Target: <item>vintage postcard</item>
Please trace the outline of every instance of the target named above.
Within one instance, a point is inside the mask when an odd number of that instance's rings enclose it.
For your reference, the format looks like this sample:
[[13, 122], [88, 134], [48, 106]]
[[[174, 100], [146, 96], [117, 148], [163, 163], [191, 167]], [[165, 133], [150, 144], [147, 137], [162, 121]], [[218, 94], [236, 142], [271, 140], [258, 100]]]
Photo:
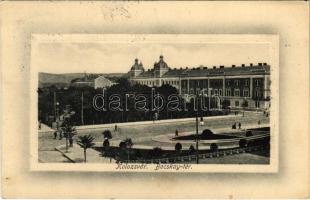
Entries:
[[91, 171], [189, 172], [260, 172], [264, 173], [277, 172], [278, 166], [278, 69], [278, 35], [196, 35], [186, 34], [176, 35], [166, 34], [162, 35], [146, 34], [109, 34], [95, 35], [89, 34], [55, 35], [33, 34], [31, 42], [31, 108], [32, 130], [31, 134], [32, 170]]
[[309, 198], [309, 18], [309, 3], [302, 1], [227, 1], [21, 1], [2, 1], [0, 5], [0, 96], [2, 191], [3, 198], [145, 198], [185, 199], [198, 198]]

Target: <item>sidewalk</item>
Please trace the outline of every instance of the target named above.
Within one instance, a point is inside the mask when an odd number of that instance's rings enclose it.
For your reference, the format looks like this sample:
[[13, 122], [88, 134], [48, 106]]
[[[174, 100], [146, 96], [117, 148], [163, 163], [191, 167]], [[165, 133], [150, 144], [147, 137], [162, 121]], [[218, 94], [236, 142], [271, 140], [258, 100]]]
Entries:
[[[80, 163], [84, 162], [84, 152], [82, 148], [77, 145], [74, 144], [72, 148], [71, 146], [68, 150], [68, 152], [66, 152], [66, 148], [65, 145], [62, 145], [55, 148], [58, 151], [64, 156], [74, 163]], [[89, 148], [88, 150], [87, 148], [86, 154], [87, 162], [90, 163], [115, 163], [115, 160], [101, 156], [99, 152], [91, 148]]]
[[[104, 124], [88, 125], [80, 126], [76, 126], [76, 130], [91, 129], [112, 128], [110, 127], [114, 128], [115, 124], [116, 126], [117, 124], [118, 128], [126, 126], [136, 126], [141, 125], [160, 124], [166, 124], [170, 123], [181, 122], [193, 121], [197, 118], [183, 118], [179, 119], [171, 119], [163, 120], [147, 121], [129, 122], [116, 123]], [[205, 116], [206, 119], [220, 119], [236, 117], [235, 115], [223, 115], [219, 116]], [[240, 114], [239, 116], [241, 116]]]
[[38, 129], [38, 132], [41, 133], [45, 132], [56, 131], [45, 124], [41, 123], [41, 129]]

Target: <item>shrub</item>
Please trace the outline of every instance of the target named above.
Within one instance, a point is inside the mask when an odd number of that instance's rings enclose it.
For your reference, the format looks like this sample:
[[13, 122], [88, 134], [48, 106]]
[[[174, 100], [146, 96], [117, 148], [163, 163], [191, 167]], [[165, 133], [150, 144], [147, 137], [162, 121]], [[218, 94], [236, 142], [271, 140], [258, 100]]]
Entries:
[[195, 147], [192, 145], [190, 145], [189, 150], [190, 155], [191, 154], [195, 152]]
[[112, 139], [112, 135], [110, 130], [106, 129], [108, 130], [103, 131], [103, 133], [102, 133], [104, 137], [104, 138], [108, 139]]
[[151, 156], [154, 157], [159, 157], [163, 155], [163, 150], [159, 147], [154, 147], [152, 151], [151, 152]]
[[132, 139], [130, 138], [126, 138], [124, 141], [126, 145], [127, 148], [131, 148], [133, 145]]
[[213, 132], [211, 130], [207, 129], [205, 129], [204, 131], [203, 129], [202, 135], [204, 136], [213, 135]]
[[245, 139], [241, 139], [239, 142], [239, 147], [242, 148], [246, 147], [247, 145], [247, 141]]
[[123, 141], [122, 140], [119, 144], [119, 148], [121, 149], [125, 149], [126, 147], [126, 143]]
[[218, 150], [218, 145], [216, 143], [212, 143], [210, 146], [210, 150], [213, 151], [213, 152]]
[[182, 146], [181, 143], [176, 143], [175, 148], [176, 151], [179, 152], [182, 150]]

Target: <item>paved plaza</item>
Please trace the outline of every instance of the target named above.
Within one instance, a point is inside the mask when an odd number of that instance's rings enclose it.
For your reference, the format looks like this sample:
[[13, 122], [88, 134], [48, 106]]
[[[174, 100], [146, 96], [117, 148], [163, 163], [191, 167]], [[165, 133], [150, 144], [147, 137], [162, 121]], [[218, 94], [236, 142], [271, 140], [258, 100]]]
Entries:
[[[102, 145], [103, 137], [102, 132], [107, 129], [111, 130], [113, 138], [109, 141], [112, 146], [118, 146], [119, 142], [127, 138], [131, 138], [134, 144], [134, 147], [143, 147], [147, 149], [158, 146], [167, 149], [173, 150], [175, 144], [171, 142], [156, 140], [157, 139], [164, 135], [173, 135], [176, 129], [178, 129], [180, 135], [183, 135], [195, 132], [195, 118], [191, 119], [165, 120], [155, 122], [150, 121], [143, 123], [144, 122], [121, 123], [117, 124], [118, 130], [114, 132], [115, 124], [78, 127], [77, 126], [78, 136], [83, 135], [91, 134], [95, 139], [96, 146]], [[83, 150], [75, 144], [73, 148], [70, 148], [69, 153], [64, 153], [65, 137], [61, 140], [57, 137], [55, 140], [53, 134], [54, 130], [42, 124], [41, 129], [39, 132], [39, 162], [81, 162], [83, 159]], [[198, 128], [200, 132], [205, 129], [210, 129], [215, 133], [226, 131], [235, 132], [231, 129], [231, 125], [236, 122], [240, 122], [242, 125], [242, 129], [249, 128], [258, 127], [258, 121], [261, 122], [260, 126], [269, 125], [269, 117], [267, 117], [261, 112], [245, 112], [244, 116], [240, 115], [236, 116], [234, 115], [210, 117], [204, 117], [205, 125]], [[227, 159], [227, 163], [238, 163], [239, 161], [234, 158], [239, 157], [240, 162], [244, 162], [241, 160], [247, 160], [251, 163], [252, 161], [259, 160], [258, 163], [265, 163], [268, 158], [263, 156], [248, 154], [250, 155], [234, 155], [230, 160], [230, 156], [226, 156], [225, 158], [214, 158], [207, 161], [212, 163], [223, 162], [219, 160]], [[98, 162], [109, 163], [111, 159], [105, 158], [100, 156], [100, 152], [92, 149], [87, 149], [87, 158], [88, 162]], [[187, 148], [185, 143], [184, 149]]]

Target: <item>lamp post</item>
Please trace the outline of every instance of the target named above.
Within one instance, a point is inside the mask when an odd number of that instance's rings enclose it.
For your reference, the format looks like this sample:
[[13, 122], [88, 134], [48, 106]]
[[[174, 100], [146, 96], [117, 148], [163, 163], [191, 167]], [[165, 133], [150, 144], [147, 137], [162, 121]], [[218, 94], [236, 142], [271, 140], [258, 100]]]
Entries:
[[57, 130], [59, 130], [59, 123], [60, 119], [59, 114], [59, 102], [56, 102], [56, 114], [55, 118], [56, 126]]
[[[196, 100], [197, 109], [196, 112], [196, 164], [199, 164], [199, 127], [198, 129], [199, 123], [199, 118], [198, 120], [199, 114], [199, 109], [198, 102], [199, 104], [198, 98], [202, 96], [201, 95], [200, 93], [199, 95], [197, 91]], [[203, 118], [201, 115], [200, 121], [200, 125], [202, 126], [204, 125]]]
[[56, 102], [56, 118], [58, 121], [60, 117], [59, 114], [59, 102]]

